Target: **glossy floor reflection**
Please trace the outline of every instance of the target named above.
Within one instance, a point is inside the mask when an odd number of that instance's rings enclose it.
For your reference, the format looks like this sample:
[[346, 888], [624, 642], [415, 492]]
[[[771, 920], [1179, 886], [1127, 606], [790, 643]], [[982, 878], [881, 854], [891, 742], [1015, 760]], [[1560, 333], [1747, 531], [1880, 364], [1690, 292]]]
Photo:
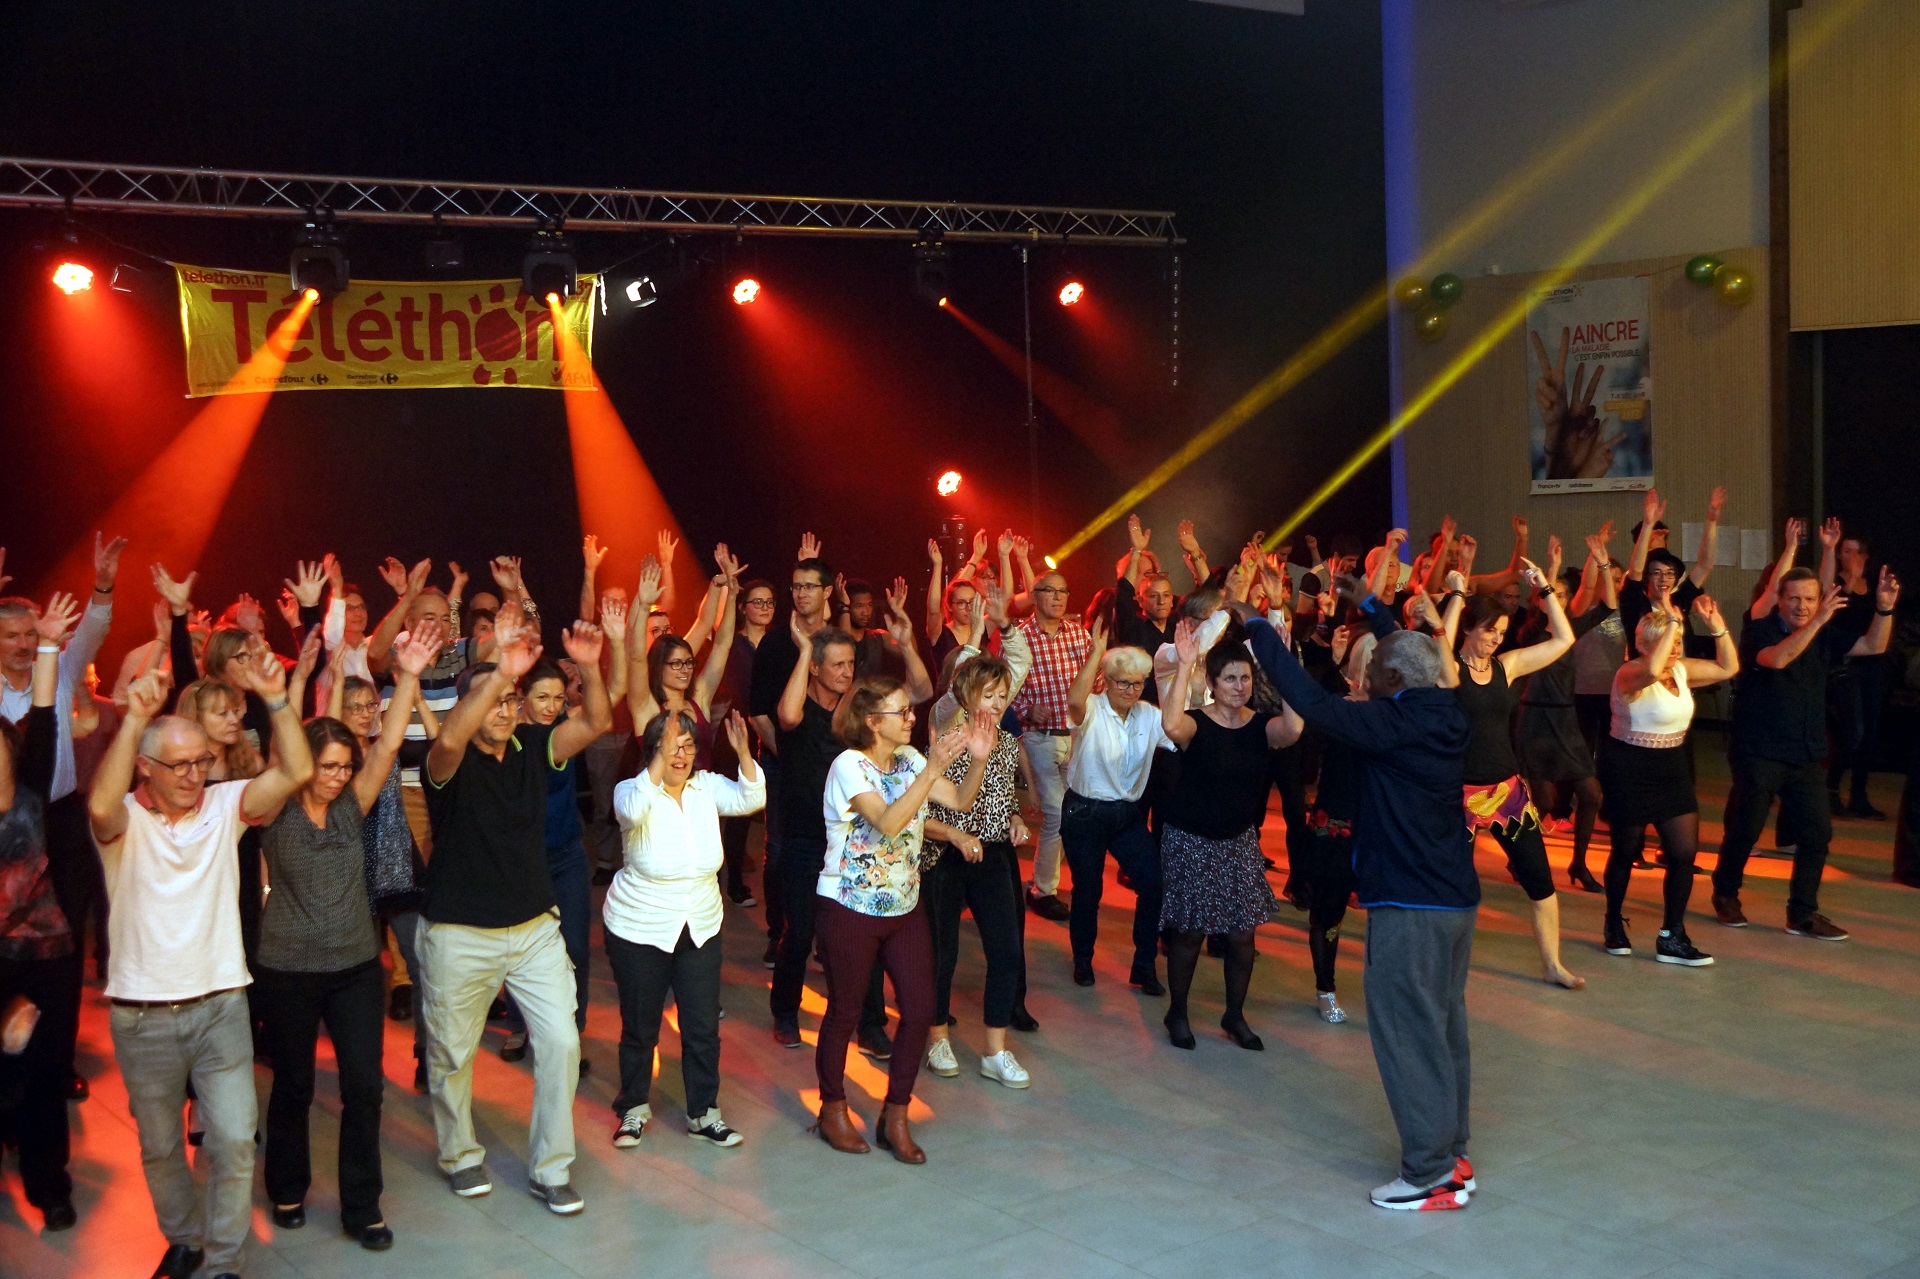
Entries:
[[[1524, 898], [1489, 844], [1480, 859], [1487, 886], [1469, 996], [1474, 1021], [1475, 1161], [1482, 1189], [1465, 1212], [1397, 1215], [1369, 1207], [1364, 1192], [1393, 1174], [1397, 1148], [1367, 1043], [1359, 940], [1342, 951], [1341, 995], [1354, 1020], [1332, 1027], [1316, 1019], [1300, 917], [1288, 907], [1264, 930], [1249, 1018], [1268, 1043], [1264, 1054], [1240, 1052], [1216, 1031], [1220, 968], [1205, 960], [1196, 984], [1197, 1052], [1169, 1048], [1159, 1023], [1163, 1005], [1128, 989], [1123, 944], [1132, 894], [1109, 885], [1096, 988], [1072, 986], [1063, 927], [1028, 918], [1036, 1035], [1012, 1037], [1034, 1086], [1014, 1093], [978, 1077], [980, 959], [969, 929], [956, 993], [961, 1076], [920, 1078], [916, 1132], [930, 1159], [924, 1168], [832, 1153], [811, 1136], [812, 1051], [784, 1051], [770, 1040], [757, 910], [729, 917], [723, 1108], [748, 1144], [718, 1151], [682, 1135], [677, 1037], [665, 1031], [656, 1123], [637, 1151], [611, 1147], [617, 1019], [610, 976], [597, 950], [586, 1054], [593, 1064], [575, 1109], [584, 1215], [557, 1219], [523, 1192], [530, 1070], [498, 1060], [495, 1028], [478, 1064], [476, 1113], [497, 1189], [483, 1200], [453, 1198], [435, 1167], [429, 1107], [411, 1088], [408, 1028], [389, 1023], [385, 1209], [398, 1241], [388, 1254], [367, 1254], [338, 1234], [332, 1170], [337, 1102], [325, 1042], [314, 1136], [317, 1181], [304, 1230], [275, 1231], [258, 1197], [249, 1276], [949, 1275], [1605, 1276], [1920, 1275], [1920, 893], [1889, 884], [1890, 826], [1841, 821], [1822, 905], [1855, 939], [1840, 945], [1790, 938], [1780, 930], [1787, 862], [1756, 857], [1745, 898], [1754, 927], [1736, 933], [1713, 924], [1701, 881], [1691, 933], [1720, 962], [1694, 971], [1653, 962], [1659, 875], [1636, 874], [1629, 910], [1638, 955], [1626, 961], [1599, 951], [1599, 898], [1563, 892], [1568, 962], [1590, 985], [1573, 994], [1540, 983]], [[96, 986], [88, 991], [81, 1055], [94, 1097], [74, 1107], [78, 1229], [44, 1237], [10, 1169], [0, 1193], [0, 1276], [145, 1276], [161, 1253]], [[1703, 740], [1704, 844], [1716, 847], [1725, 766]], [[870, 1131], [885, 1075], [858, 1058], [849, 1096]], [[1891, 811], [1899, 778], [1881, 777], [1874, 798]], [[1283, 861], [1277, 811], [1266, 840]], [[822, 1001], [813, 995], [802, 1024], [811, 1033]], [[1564, 869], [1569, 845], [1553, 839], [1553, 861]]]

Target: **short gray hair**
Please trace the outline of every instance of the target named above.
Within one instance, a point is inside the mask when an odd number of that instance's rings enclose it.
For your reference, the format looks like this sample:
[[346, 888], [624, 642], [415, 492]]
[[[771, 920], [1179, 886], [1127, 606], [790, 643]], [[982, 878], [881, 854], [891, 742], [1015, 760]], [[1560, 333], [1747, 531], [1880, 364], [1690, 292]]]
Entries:
[[143, 731], [139, 742], [138, 753], [149, 758], [156, 758], [163, 738], [169, 730], [178, 731], [190, 731], [204, 736], [204, 730], [197, 721], [177, 714], [161, 715], [150, 722]]
[[40, 611], [38, 605], [28, 598], [17, 596], [0, 597], [0, 619], [8, 619], [26, 616], [38, 620]]
[[1438, 686], [1443, 668], [1442, 655], [1438, 641], [1426, 634], [1400, 629], [1378, 640], [1370, 663], [1397, 676], [1404, 688], [1428, 688]]
[[1144, 649], [1134, 646], [1121, 646], [1108, 651], [1102, 662], [1102, 674], [1110, 681], [1116, 678], [1133, 679], [1145, 679], [1151, 675], [1153, 668], [1153, 659]]
[[834, 645], [844, 645], [854, 648], [857, 655], [858, 645], [850, 633], [839, 628], [826, 627], [814, 633], [811, 637], [810, 665], [817, 668], [826, 664], [828, 648]]

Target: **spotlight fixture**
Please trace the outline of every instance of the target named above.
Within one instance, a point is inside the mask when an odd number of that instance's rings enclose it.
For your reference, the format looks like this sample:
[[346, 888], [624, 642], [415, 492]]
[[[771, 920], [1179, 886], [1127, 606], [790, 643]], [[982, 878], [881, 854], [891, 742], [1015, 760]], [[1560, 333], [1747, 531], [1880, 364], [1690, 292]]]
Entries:
[[95, 276], [93, 270], [83, 264], [69, 260], [60, 262], [53, 271], [51, 277], [52, 283], [64, 293], [69, 295], [91, 289]]
[[746, 277], [738, 281], [733, 287], [731, 295], [735, 305], [746, 305], [755, 301], [761, 290], [761, 286], [757, 279]]
[[624, 294], [629, 303], [636, 308], [643, 308], [654, 304], [658, 299], [658, 288], [650, 276], [641, 276], [626, 285]]
[[937, 231], [922, 231], [913, 246], [912, 288], [917, 296], [936, 306], [946, 306], [949, 294], [948, 279], [950, 254]]
[[131, 293], [136, 291], [145, 277], [139, 268], [127, 263], [119, 263], [114, 266], [110, 278], [110, 288], [116, 292]]
[[953, 496], [960, 488], [962, 481], [962, 474], [956, 470], [948, 470], [941, 474], [936, 481], [936, 492], [942, 496]]
[[1043, 561], [1049, 570], [1057, 570], [1057, 564], [1053, 556], [1049, 555], [1043, 555]]
[[551, 294], [564, 300], [576, 291], [578, 271], [577, 263], [569, 243], [560, 233], [558, 224], [543, 224], [530, 240], [522, 265], [522, 282], [524, 292], [536, 298], [545, 298]]
[[1070, 307], [1079, 303], [1085, 295], [1085, 285], [1077, 279], [1069, 279], [1061, 287], [1058, 293], [1058, 302], [1064, 307]]
[[425, 261], [429, 271], [450, 272], [463, 269], [467, 264], [462, 243], [444, 230], [439, 214], [435, 214], [433, 236], [425, 244]]
[[311, 210], [302, 230], [296, 235], [289, 266], [291, 285], [295, 291], [316, 291], [321, 302], [330, 300], [346, 290], [350, 279], [344, 239], [334, 228], [330, 211], [323, 209]]

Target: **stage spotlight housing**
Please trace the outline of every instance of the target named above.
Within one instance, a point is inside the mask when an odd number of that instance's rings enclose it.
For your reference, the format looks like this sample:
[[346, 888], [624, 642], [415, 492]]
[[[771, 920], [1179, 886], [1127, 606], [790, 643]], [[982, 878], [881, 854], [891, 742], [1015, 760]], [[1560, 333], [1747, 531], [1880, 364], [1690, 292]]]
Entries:
[[299, 292], [311, 289], [318, 293], [321, 301], [329, 301], [347, 289], [350, 277], [344, 239], [333, 227], [331, 217], [324, 210], [312, 214], [296, 237], [289, 265], [292, 290]]
[[95, 274], [92, 269], [83, 264], [70, 260], [64, 260], [57, 265], [51, 275], [52, 283], [64, 293], [70, 295], [90, 289], [94, 283]]
[[439, 231], [425, 244], [425, 262], [429, 271], [450, 272], [464, 269], [467, 264], [463, 244], [458, 240]]
[[949, 298], [949, 275], [950, 253], [936, 232], [922, 232], [913, 245], [912, 287], [917, 296], [935, 306], [945, 306]]
[[956, 470], [947, 470], [939, 476], [936, 482], [936, 492], [942, 496], [952, 496], [957, 493], [962, 483], [962, 474]]
[[578, 274], [577, 261], [567, 240], [555, 229], [543, 228], [532, 237], [523, 260], [522, 282], [524, 292], [536, 298], [545, 298], [551, 293], [565, 300], [577, 290]]
[[746, 305], [756, 301], [762, 287], [756, 278], [746, 277], [738, 281], [733, 287], [731, 294], [733, 302], [738, 305]]
[[1064, 307], [1070, 307], [1079, 303], [1085, 295], [1085, 285], [1077, 279], [1068, 279], [1060, 288], [1057, 296], [1060, 304]]
[[657, 285], [650, 276], [640, 276], [626, 285], [623, 291], [628, 302], [635, 308], [644, 308], [655, 303], [659, 297]]

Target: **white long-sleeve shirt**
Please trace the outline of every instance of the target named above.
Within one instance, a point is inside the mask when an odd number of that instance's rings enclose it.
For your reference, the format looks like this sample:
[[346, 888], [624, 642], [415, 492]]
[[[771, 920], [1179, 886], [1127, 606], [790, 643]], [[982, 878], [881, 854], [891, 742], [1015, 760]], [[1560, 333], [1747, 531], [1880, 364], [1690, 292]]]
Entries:
[[[75, 791], [77, 782], [72, 737], [72, 720], [76, 691], [81, 685], [111, 626], [112, 605], [90, 602], [59, 659], [55, 712], [58, 736], [54, 771], [48, 799], [56, 802]], [[25, 688], [16, 689], [4, 679], [0, 679], [0, 717], [15, 723], [22, 723], [31, 705], [31, 678]]]
[[615, 875], [603, 903], [603, 925], [622, 939], [672, 952], [684, 928], [698, 946], [720, 931], [724, 911], [716, 876], [723, 862], [718, 817], [746, 815], [765, 807], [764, 774], [757, 772], [753, 781], [735, 781], [705, 770], [694, 774], [683, 787], [678, 803], [645, 772], [616, 784], [612, 805], [623, 834], [624, 865]]

